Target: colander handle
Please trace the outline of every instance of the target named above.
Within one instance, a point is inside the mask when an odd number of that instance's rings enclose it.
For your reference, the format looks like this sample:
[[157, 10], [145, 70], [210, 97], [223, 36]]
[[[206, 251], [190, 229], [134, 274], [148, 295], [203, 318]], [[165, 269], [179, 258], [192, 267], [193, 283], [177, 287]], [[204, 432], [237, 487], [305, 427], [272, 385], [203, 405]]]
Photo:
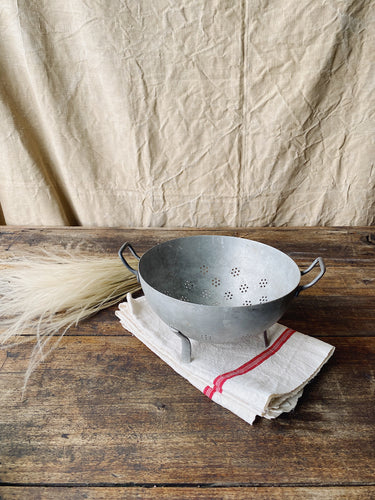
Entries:
[[321, 279], [325, 272], [326, 268], [323, 260], [321, 257], [317, 257], [312, 263], [306, 270], [301, 271], [301, 275], [304, 275], [311, 271], [316, 265], [320, 265], [320, 272], [310, 283], [303, 285], [300, 286], [297, 291], [297, 295], [302, 291], [307, 289], [311, 287]]
[[135, 251], [132, 246], [129, 242], [125, 242], [121, 247], [118, 253], [119, 256], [126, 268], [136, 276], [138, 283], [139, 281], [139, 275], [138, 271], [131, 267], [126, 260], [123, 254], [127, 247], [130, 251], [135, 258], [136, 258], [139, 262], [140, 258]]

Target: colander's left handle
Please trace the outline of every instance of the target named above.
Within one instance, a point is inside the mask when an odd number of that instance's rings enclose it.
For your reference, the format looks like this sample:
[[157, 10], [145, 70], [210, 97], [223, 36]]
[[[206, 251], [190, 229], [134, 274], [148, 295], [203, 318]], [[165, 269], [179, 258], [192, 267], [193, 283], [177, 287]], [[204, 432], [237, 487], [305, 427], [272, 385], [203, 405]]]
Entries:
[[320, 268], [320, 272], [310, 283], [300, 286], [297, 291], [297, 295], [302, 291], [307, 289], [311, 287], [321, 279], [325, 272], [326, 268], [323, 260], [321, 257], [317, 257], [307, 269], [303, 271], [301, 271], [301, 275], [307, 274], [310, 271], [318, 264]]
[[140, 258], [135, 251], [132, 246], [129, 242], [125, 242], [121, 247], [118, 253], [119, 256], [126, 268], [136, 276], [138, 283], [139, 281], [139, 274], [138, 270], [135, 269], [130, 266], [126, 260], [123, 254], [126, 249], [128, 248], [133, 256], [134, 256], [139, 262]]

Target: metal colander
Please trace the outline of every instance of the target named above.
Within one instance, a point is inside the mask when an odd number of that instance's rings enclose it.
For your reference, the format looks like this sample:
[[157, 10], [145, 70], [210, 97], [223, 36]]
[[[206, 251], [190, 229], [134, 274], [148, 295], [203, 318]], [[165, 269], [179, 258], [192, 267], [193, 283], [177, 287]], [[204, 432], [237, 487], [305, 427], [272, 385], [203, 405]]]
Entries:
[[[174, 239], [153, 247], [140, 258], [129, 243], [125, 243], [120, 249], [119, 254], [126, 267], [134, 273], [141, 284], [147, 300], [154, 311], [172, 328], [185, 336], [201, 341], [212, 342], [233, 342], [246, 335], [262, 332], [280, 319], [293, 297], [314, 284], [323, 276], [325, 269], [322, 259], [318, 257], [309, 268], [301, 272], [296, 264], [289, 256], [273, 247], [248, 239], [225, 236], [214, 236], [208, 235]], [[310, 271], [316, 264], [320, 265], [320, 273], [310, 284], [300, 286], [301, 275]], [[123, 254], [127, 247], [139, 261], [138, 271], [130, 267]]]
[[185, 302], [203, 305], [233, 307], [261, 304], [274, 300], [288, 293], [298, 285], [300, 278], [300, 272], [296, 264], [285, 254], [275, 249], [257, 242], [233, 237], [207, 236], [199, 236], [169, 241], [150, 250], [142, 259], [139, 265], [139, 272], [149, 285], [163, 294]]

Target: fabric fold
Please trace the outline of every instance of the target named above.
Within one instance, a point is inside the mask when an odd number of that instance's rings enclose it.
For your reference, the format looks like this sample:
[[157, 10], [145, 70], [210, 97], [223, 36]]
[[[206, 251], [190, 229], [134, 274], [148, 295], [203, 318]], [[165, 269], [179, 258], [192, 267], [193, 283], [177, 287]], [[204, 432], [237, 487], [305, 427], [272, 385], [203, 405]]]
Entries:
[[128, 293], [127, 301], [120, 304], [116, 314], [124, 328], [129, 331], [172, 368], [213, 401], [229, 410], [247, 422], [252, 424], [258, 415], [269, 419], [275, 418], [282, 413], [291, 411], [296, 405], [307, 383], [313, 379], [334, 352], [334, 347], [320, 340], [288, 328], [280, 324], [273, 325], [267, 332], [270, 345], [265, 349], [263, 337], [249, 336], [236, 343], [226, 344], [208, 344], [192, 340], [192, 359], [189, 364], [181, 361], [181, 340], [151, 309], [145, 297], [135, 299]]

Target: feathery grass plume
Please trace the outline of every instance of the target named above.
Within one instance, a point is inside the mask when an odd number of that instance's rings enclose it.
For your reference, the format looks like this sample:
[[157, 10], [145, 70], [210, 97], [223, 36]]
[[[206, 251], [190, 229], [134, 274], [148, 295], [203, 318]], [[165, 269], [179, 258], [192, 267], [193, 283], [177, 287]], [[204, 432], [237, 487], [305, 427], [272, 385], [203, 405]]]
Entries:
[[68, 329], [82, 320], [105, 308], [115, 304], [129, 292], [139, 290], [140, 286], [133, 274], [129, 272], [118, 258], [105, 256], [98, 257], [66, 254], [55, 255], [44, 251], [42, 255], [31, 255], [20, 258], [0, 259], [0, 348], [8, 348], [15, 344], [30, 339], [29, 334], [34, 337], [35, 342], [28, 368], [25, 375], [25, 387], [32, 372], [36, 367], [57, 344]]

